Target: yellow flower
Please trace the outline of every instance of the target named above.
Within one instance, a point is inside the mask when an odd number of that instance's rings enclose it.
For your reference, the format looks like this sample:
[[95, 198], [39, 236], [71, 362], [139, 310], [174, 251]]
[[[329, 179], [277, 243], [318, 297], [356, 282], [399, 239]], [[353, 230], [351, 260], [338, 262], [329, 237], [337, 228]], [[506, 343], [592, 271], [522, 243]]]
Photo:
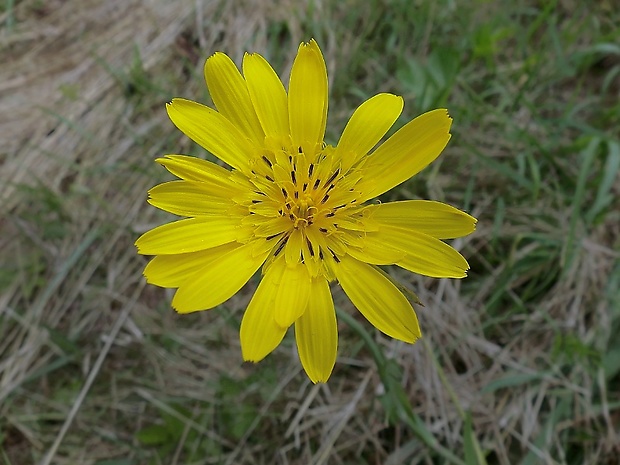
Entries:
[[156, 160], [179, 179], [153, 187], [149, 192], [149, 204], [185, 218], [148, 231], [135, 242], [140, 254], [156, 255], [143, 271], [149, 283], [177, 289], [171, 304], [180, 314], [213, 308], [235, 295], [262, 266], [262, 279], [244, 314], [239, 333], [243, 358], [257, 363], [277, 347], [293, 322], [300, 361], [312, 382], [326, 382], [336, 361], [338, 335], [330, 282], [337, 281], [358, 310], [379, 330], [394, 338], [413, 344], [421, 335], [416, 315], [409, 301], [377, 266], [394, 264], [416, 273], [437, 278], [463, 278], [469, 266], [463, 256], [441, 240], [462, 237], [474, 231], [476, 219], [444, 203], [422, 200], [363, 204], [417, 174], [437, 157], [449, 141], [451, 120], [445, 109], [433, 110], [412, 120], [372, 152], [403, 110], [403, 98], [382, 92], [356, 108], [336, 147], [324, 143], [328, 102], [328, 81], [325, 63], [316, 41], [301, 44], [290, 74], [288, 93], [270, 64], [259, 54], [245, 54], [241, 74], [228, 56], [217, 52], [205, 62], [206, 82], [217, 111], [192, 101], [177, 98], [166, 106], [170, 119], [180, 130], [231, 168], [185, 155], [168, 155]]

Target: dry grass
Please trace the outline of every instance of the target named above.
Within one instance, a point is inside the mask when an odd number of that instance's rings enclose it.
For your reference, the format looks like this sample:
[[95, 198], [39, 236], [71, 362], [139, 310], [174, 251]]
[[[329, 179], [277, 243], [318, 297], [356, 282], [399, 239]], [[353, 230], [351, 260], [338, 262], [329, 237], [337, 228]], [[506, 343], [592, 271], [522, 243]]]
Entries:
[[[490, 464], [612, 464], [620, 452], [618, 424], [620, 403], [620, 348], [614, 338], [620, 328], [618, 179], [614, 172], [618, 134], [617, 84], [603, 85], [615, 62], [600, 65], [592, 58], [561, 79], [542, 53], [528, 64], [518, 35], [507, 26], [505, 47], [462, 65], [448, 102], [456, 119], [456, 136], [444, 159], [396, 195], [446, 199], [481, 218], [478, 233], [457, 243], [472, 263], [472, 277], [463, 282], [427, 280], [396, 272], [426, 303], [420, 312], [425, 341], [412, 347], [372, 333], [370, 325], [341, 318], [340, 358], [329, 385], [312, 386], [302, 374], [291, 339], [258, 366], [241, 363], [237, 326], [255, 282], [218, 310], [179, 317], [169, 308], [169, 293], [143, 284], [144, 258], [136, 255], [133, 243], [138, 234], [168, 218], [144, 204], [146, 190], [165, 176], [151, 160], [164, 153], [201, 153], [168, 123], [162, 104], [177, 95], [207, 101], [201, 75], [203, 59], [215, 50], [224, 50], [238, 62], [246, 49], [264, 52], [285, 75], [298, 43], [312, 35], [319, 39], [331, 71], [333, 128], [341, 128], [352, 107], [374, 91], [393, 91], [406, 95], [408, 117], [422, 110], [419, 73], [411, 77], [408, 63], [431, 63], [437, 40], [455, 29], [467, 40], [485, 42], [477, 34], [502, 15], [501, 10], [476, 5], [469, 20], [421, 1], [414, 28], [406, 20], [409, 4], [311, 2], [115, 0], [21, 0], [0, 10], [0, 160], [2, 180], [0, 186], [0, 457], [5, 464], [280, 463], [284, 464], [475, 463], [467, 451], [475, 437]], [[544, 21], [552, 17], [563, 25], [556, 38], [570, 53], [615, 40], [604, 29], [609, 12], [603, 3], [592, 14], [601, 21], [599, 36], [565, 13], [582, 5], [568, 2], [553, 12], [533, 7]], [[595, 205], [605, 182], [610, 200], [591, 218], [587, 206]], [[404, 62], [382, 57], [381, 47], [393, 47]], [[335, 301], [343, 313], [355, 314], [341, 292]]]

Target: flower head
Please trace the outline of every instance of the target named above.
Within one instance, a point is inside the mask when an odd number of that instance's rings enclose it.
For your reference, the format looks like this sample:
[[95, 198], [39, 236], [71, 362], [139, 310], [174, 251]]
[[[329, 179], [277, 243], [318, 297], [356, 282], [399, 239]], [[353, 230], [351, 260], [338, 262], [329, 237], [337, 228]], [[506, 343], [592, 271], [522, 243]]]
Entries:
[[335, 147], [324, 143], [328, 102], [328, 81], [324, 59], [315, 40], [301, 44], [292, 67], [288, 92], [268, 62], [259, 54], [245, 54], [241, 73], [227, 55], [216, 52], [205, 64], [206, 82], [217, 110], [183, 99], [175, 99], [166, 106], [172, 122], [184, 133], [231, 168], [185, 155], [168, 155], [156, 160], [179, 179], [159, 185], [149, 191], [149, 203], [161, 209], [187, 218], [154, 228], [135, 242], [140, 254], [156, 255], [143, 271], [149, 283], [177, 289], [171, 304], [180, 313], [211, 309], [232, 297], [262, 266], [262, 278], [243, 316], [240, 332], [243, 359], [258, 362], [277, 347], [293, 323], [301, 363], [312, 382], [325, 382], [331, 374], [336, 358], [338, 334], [329, 282], [337, 281], [358, 310], [378, 329], [393, 338], [412, 343], [421, 336], [415, 310], [393, 282], [376, 265], [394, 264], [411, 271], [433, 277], [464, 278], [468, 265], [464, 258], [442, 240], [466, 235], [474, 231], [476, 219], [447, 204], [422, 200], [364, 204], [419, 172], [438, 156], [450, 138], [451, 119], [444, 109], [430, 111], [408, 123], [372, 152], [401, 113], [403, 98], [382, 92], [357, 107]]

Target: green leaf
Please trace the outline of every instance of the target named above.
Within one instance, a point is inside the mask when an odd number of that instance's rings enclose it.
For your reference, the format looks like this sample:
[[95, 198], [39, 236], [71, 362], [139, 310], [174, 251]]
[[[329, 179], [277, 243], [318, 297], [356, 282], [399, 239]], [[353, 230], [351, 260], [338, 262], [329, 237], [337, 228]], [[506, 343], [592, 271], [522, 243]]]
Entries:
[[486, 465], [487, 463], [472, 427], [471, 413], [467, 412], [465, 417], [464, 434], [463, 438], [464, 446], [465, 461], [467, 465]]
[[164, 425], [151, 425], [144, 428], [138, 432], [135, 436], [142, 444], [152, 446], [166, 444], [172, 440], [168, 427]]

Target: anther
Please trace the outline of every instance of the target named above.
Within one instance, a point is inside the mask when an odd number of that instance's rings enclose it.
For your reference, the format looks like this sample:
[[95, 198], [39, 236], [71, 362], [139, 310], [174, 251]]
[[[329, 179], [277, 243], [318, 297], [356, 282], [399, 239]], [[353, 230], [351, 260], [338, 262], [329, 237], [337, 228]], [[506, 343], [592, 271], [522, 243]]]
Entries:
[[316, 190], [320, 184], [320, 179], [317, 179], [314, 184], [313, 187], [314, 190]]
[[268, 181], [273, 182], [274, 182], [274, 179], [272, 178], [268, 175], [265, 176], [265, 177]]
[[262, 158], [267, 165], [271, 168], [272, 166], [272, 164], [270, 160], [264, 155], [263, 154]]
[[308, 176], [311, 177], [313, 172], [314, 166], [313, 164], [310, 164], [308, 170]]
[[338, 175], [340, 171], [340, 169], [339, 167], [325, 183], [325, 185], [327, 185], [331, 183]]
[[321, 203], [325, 203], [329, 198], [329, 194], [326, 194], [322, 200]]
[[274, 253], [274, 257], [275, 257], [281, 252], [285, 245], [288, 239], [287, 237], [286, 239], [282, 240], [281, 241], [276, 250]]
[[328, 249], [330, 252], [332, 256], [337, 263], [340, 263], [340, 261], [334, 252], [329, 248]]
[[291, 178], [294, 185], [296, 185], [296, 176], [295, 171], [291, 171]]
[[310, 240], [306, 236], [306, 239], [309, 251], [311, 256], [314, 257], [314, 252], [312, 244]]

